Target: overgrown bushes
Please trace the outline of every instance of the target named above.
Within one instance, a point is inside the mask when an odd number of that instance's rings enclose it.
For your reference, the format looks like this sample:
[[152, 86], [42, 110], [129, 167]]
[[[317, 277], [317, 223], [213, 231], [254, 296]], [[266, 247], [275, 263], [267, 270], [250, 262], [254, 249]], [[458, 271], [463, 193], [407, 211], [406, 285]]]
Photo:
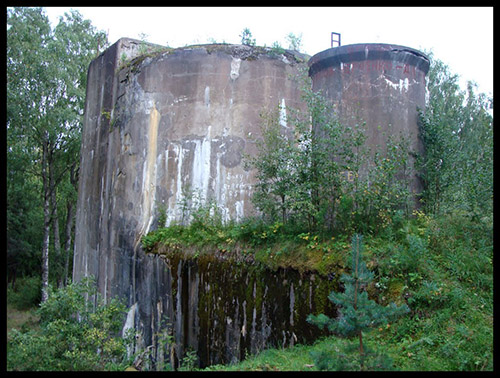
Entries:
[[247, 158], [246, 163], [249, 168], [255, 169], [257, 180], [253, 197], [254, 204], [268, 223], [279, 221], [288, 227], [300, 228], [304, 231], [325, 233], [334, 235], [371, 232], [378, 231], [397, 210], [409, 211], [414, 199], [409, 187], [410, 179], [414, 173], [409, 163], [410, 151], [408, 141], [402, 136], [387, 136], [385, 150], [371, 151], [365, 143], [366, 139], [363, 123], [352, 127], [340, 123], [328, 102], [320, 94], [312, 92], [306, 82], [303, 87], [303, 98], [307, 106], [305, 112], [290, 108], [286, 109], [286, 126], [281, 116], [282, 108], [263, 115], [262, 138], [255, 141], [259, 152], [256, 156]]
[[493, 115], [492, 111], [493, 99], [481, 93], [475, 93], [475, 85], [469, 82], [465, 91], [460, 88], [458, 75], [451, 74], [448, 67], [438, 59], [432, 59], [429, 74], [429, 98], [428, 105], [420, 118], [420, 135], [425, 147], [425, 154], [419, 157], [419, 169], [424, 185], [422, 199], [427, 213], [438, 214], [460, 210], [478, 219], [485, 217], [492, 217], [493, 203]]
[[130, 340], [121, 337], [120, 332], [125, 313], [125, 306], [118, 301], [113, 299], [106, 304], [97, 296], [95, 305], [85, 300], [87, 296], [97, 295], [94, 281], [89, 280], [79, 283], [72, 283], [62, 289], [51, 291], [48, 300], [40, 305], [37, 314], [40, 318], [40, 325], [39, 330], [27, 330], [21, 331], [14, 329], [10, 332], [10, 339], [7, 345], [7, 370], [33, 370], [37, 371], [50, 370], [76, 371], [83, 370], [123, 370], [130, 362], [127, 357], [126, 346]]

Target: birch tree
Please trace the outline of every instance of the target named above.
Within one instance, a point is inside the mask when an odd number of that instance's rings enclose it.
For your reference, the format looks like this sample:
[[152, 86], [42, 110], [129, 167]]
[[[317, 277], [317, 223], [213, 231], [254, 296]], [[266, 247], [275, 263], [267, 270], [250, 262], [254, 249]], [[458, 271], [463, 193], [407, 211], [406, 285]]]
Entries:
[[42, 8], [19, 7], [7, 9], [7, 108], [8, 160], [17, 158], [11, 152], [18, 149], [19, 142], [23, 144], [22, 154], [26, 159], [26, 165], [12, 175], [30, 174], [41, 180], [41, 206], [43, 210], [43, 233], [41, 251], [42, 302], [48, 299], [50, 242], [52, 237], [56, 260], [61, 261], [61, 246], [59, 225], [60, 217], [59, 202], [64, 200], [58, 194], [58, 189], [65, 180], [69, 180], [70, 171], [78, 165], [79, 157], [75, 152], [79, 150], [81, 127], [83, 117], [87, 70], [91, 60], [97, 56], [99, 47], [105, 45], [106, 37], [104, 33], [96, 31], [89, 20], [84, 20], [78, 12], [72, 11], [61, 17], [56, 27], [52, 29], [49, 21]]

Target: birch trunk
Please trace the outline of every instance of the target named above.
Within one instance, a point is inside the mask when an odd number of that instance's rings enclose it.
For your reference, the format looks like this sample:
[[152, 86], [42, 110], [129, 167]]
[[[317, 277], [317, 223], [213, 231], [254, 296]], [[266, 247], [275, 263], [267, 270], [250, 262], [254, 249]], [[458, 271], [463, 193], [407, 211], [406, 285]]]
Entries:
[[[49, 270], [49, 252], [50, 230], [50, 194], [49, 179], [47, 170], [48, 166], [48, 142], [46, 138], [43, 142], [42, 157], [42, 170], [43, 192], [44, 204], [43, 202], [44, 216], [44, 230], [43, 235], [42, 258], [42, 292], [41, 301], [45, 302], [48, 298]], [[48, 138], [47, 132], [45, 137]]]
[[[54, 237], [54, 242], [55, 262], [58, 263], [61, 259], [61, 247], [60, 236], [59, 223], [57, 202], [56, 195], [56, 184], [54, 180], [54, 176], [53, 169], [51, 169], [50, 159], [48, 166], [49, 170], [49, 183], [50, 199], [52, 210], [52, 215], [51, 220]], [[60, 287], [62, 282], [62, 277], [57, 277], [58, 286]]]

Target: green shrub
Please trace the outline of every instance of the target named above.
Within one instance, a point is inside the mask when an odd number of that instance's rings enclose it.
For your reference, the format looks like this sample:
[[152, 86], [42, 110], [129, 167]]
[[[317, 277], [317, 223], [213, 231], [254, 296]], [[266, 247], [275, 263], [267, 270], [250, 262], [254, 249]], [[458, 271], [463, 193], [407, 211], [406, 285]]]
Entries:
[[400, 249], [399, 255], [397, 256], [399, 265], [402, 270], [408, 273], [415, 273], [423, 270], [422, 263], [427, 253], [427, 247], [425, 241], [420, 237], [416, 235], [411, 234], [407, 236], [407, 245]]
[[123, 370], [129, 362], [127, 358], [126, 345], [130, 340], [121, 337], [120, 332], [126, 309], [124, 305], [114, 299], [105, 304], [97, 295], [95, 304], [88, 302], [85, 297], [95, 295], [95, 285], [92, 280], [78, 283], [71, 283], [67, 287], [50, 292], [48, 300], [40, 305], [38, 312], [40, 319], [40, 330], [23, 332], [16, 330], [11, 331], [11, 338], [7, 346], [7, 370], [105, 370], [112, 369]]
[[455, 212], [445, 216], [437, 217], [429, 226], [429, 249], [440, 257], [443, 266], [457, 279], [475, 289], [482, 289], [479, 293], [488, 293], [493, 290], [493, 240], [492, 225], [479, 221], [475, 221], [465, 213]]
[[429, 281], [423, 281], [421, 285], [418, 285], [418, 289], [412, 292], [412, 296], [408, 298], [408, 304], [411, 305], [414, 310], [421, 309], [428, 311], [429, 310], [434, 310], [443, 306], [447, 300], [447, 296], [443, 294], [443, 287], [435, 282]]

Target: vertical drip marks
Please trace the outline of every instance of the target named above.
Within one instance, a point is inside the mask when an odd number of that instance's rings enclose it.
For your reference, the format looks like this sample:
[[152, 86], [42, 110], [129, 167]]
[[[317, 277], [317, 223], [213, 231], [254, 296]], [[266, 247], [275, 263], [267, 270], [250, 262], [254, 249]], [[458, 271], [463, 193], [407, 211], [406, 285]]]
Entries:
[[[220, 260], [204, 254], [193, 261], [177, 257], [155, 260], [163, 262], [166, 275], [160, 274], [162, 268], [159, 264], [155, 266], [156, 272], [149, 272], [145, 281], [148, 287], [153, 282], [157, 290], [144, 291], [150, 311], [137, 312], [136, 325], [141, 325], [142, 319], [137, 316], [148, 316], [153, 334], [160, 332], [166, 326], [173, 338], [166, 350], [155, 338], [152, 344], [158, 359], [163, 351], [172, 352], [170, 359], [172, 366], [182, 360], [190, 349], [196, 352], [199, 362], [199, 367], [222, 363], [234, 363], [249, 354], [254, 354], [268, 347], [277, 347], [277, 343], [281, 342], [283, 347], [292, 346], [298, 343], [309, 342], [326, 333], [317, 328], [311, 329], [306, 320], [307, 314], [321, 312], [331, 316], [333, 308], [324, 303], [323, 294], [333, 289], [334, 283], [318, 276], [313, 279], [308, 279], [313, 276], [307, 272], [303, 284], [304, 277], [293, 269], [287, 269], [278, 274], [265, 269], [254, 269], [250, 267]], [[127, 316], [127, 329], [133, 326], [133, 310]], [[312, 307], [308, 305], [307, 301], [312, 301]], [[166, 320], [167, 324], [161, 322], [160, 318]], [[148, 293], [154, 296], [150, 298]]]
[[206, 107], [209, 108], [210, 108], [210, 87], [208, 86], [206, 86], [204, 96], [204, 102]]
[[[137, 308], [137, 302], [130, 307], [130, 308], [127, 314], [126, 319], [124, 326], [122, 330], [122, 336], [123, 338], [127, 337], [128, 333], [130, 332], [134, 332], [135, 328], [135, 320]], [[130, 358], [135, 351], [134, 344], [129, 344], [131, 345], [127, 345], [127, 356]]]
[[279, 117], [279, 122], [281, 126], [287, 128], [287, 123], [286, 106], [285, 99], [283, 98], [279, 107], [280, 108]]
[[185, 319], [183, 318], [182, 297], [184, 287], [182, 278], [183, 274], [183, 260], [179, 260], [177, 268], [177, 291], [175, 294], [175, 340], [177, 341], [176, 346], [177, 357], [182, 355], [182, 349], [184, 338], [185, 324]]
[[142, 211], [141, 228], [142, 234], [146, 234], [148, 231], [153, 219], [152, 216], [153, 211], [152, 207], [154, 203], [155, 191], [156, 162], [157, 152], [158, 127], [161, 116], [154, 103], [150, 113], [148, 139], [148, 146], [146, 164], [143, 174], [142, 203]]
[[235, 217], [236, 221], [241, 221], [244, 217], [244, 201], [242, 200], [235, 202]]
[[137, 253], [141, 240], [142, 236], [146, 234], [148, 231], [153, 219], [152, 215], [153, 211], [152, 207], [154, 204], [155, 196], [156, 160], [157, 150], [158, 128], [161, 116], [154, 104], [150, 112], [148, 135], [148, 143], [147, 158], [144, 165], [143, 174], [142, 199], [142, 215], [140, 220], [138, 232], [135, 237], [134, 248], [134, 254], [132, 264], [132, 292], [133, 300], [136, 300], [136, 275]]
[[[176, 220], [178, 215], [175, 211], [178, 210], [178, 204], [182, 203], [183, 198], [182, 187], [182, 170], [184, 154], [184, 150], [178, 145], [173, 144], [172, 146], [174, 149], [176, 157], [177, 155], [176, 165], [177, 171], [175, 183], [176, 184], [175, 189], [175, 197], [171, 198], [175, 201], [173, 202], [171, 201], [169, 208], [169, 212], [168, 220], [167, 225], [171, 224], [172, 222]], [[174, 210], [170, 210], [171, 209], [176, 209]]]
[[207, 198], [207, 194], [209, 185], [210, 174], [211, 144], [211, 126], [208, 126], [207, 136], [201, 140], [195, 140], [195, 147], [193, 163], [192, 178], [192, 188], [199, 196], [200, 204], [203, 204]]

